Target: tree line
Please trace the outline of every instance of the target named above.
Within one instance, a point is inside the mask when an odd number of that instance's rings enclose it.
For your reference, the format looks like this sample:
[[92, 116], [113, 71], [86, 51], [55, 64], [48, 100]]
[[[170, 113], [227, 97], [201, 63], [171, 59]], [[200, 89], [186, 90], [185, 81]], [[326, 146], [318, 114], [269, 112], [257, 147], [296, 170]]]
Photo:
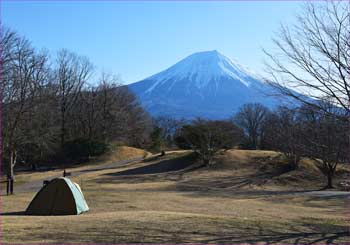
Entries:
[[205, 166], [216, 164], [213, 160], [217, 152], [234, 148], [254, 150], [270, 150], [281, 152], [286, 160], [290, 170], [298, 169], [300, 160], [306, 158], [313, 160], [318, 168], [325, 176], [327, 188], [333, 188], [333, 180], [338, 164], [343, 163], [348, 163], [350, 159], [349, 152], [349, 137], [350, 127], [346, 111], [327, 101], [320, 101], [317, 106], [304, 105], [296, 107], [281, 106], [271, 110], [258, 103], [244, 104], [230, 120], [210, 120], [198, 118], [191, 121], [179, 120], [163, 117], [157, 118], [152, 139], [154, 150], [159, 151], [176, 146], [182, 149], [192, 149]]
[[114, 75], [103, 74], [95, 80], [93, 64], [87, 58], [63, 49], [52, 57], [48, 52], [35, 49], [27, 39], [16, 32], [6, 27], [2, 27], [1, 38], [1, 77], [2, 141], [1, 149], [3, 162], [8, 178], [13, 179], [14, 175], [14, 167], [19, 163], [31, 164], [34, 170], [38, 164], [62, 164], [69, 163], [103, 153], [107, 149], [109, 141], [118, 141], [128, 145], [142, 146], [146, 139], [151, 123], [150, 118], [140, 105], [135, 97], [126, 87], [119, 83], [119, 79]]
[[327, 178], [327, 187], [332, 188], [332, 181], [336, 168], [339, 163], [344, 163], [349, 161], [349, 141], [348, 134], [350, 129], [347, 115], [345, 111], [326, 101], [320, 101], [317, 107], [306, 105], [294, 108], [280, 107], [273, 111], [270, 111], [262, 105], [256, 104], [248, 104], [243, 106], [234, 118], [234, 121], [243, 128], [246, 134], [246, 138], [244, 142], [244, 146], [250, 149], [265, 149], [283, 152], [292, 170], [298, 168], [300, 159], [304, 157], [310, 158], [316, 161], [319, 168]]

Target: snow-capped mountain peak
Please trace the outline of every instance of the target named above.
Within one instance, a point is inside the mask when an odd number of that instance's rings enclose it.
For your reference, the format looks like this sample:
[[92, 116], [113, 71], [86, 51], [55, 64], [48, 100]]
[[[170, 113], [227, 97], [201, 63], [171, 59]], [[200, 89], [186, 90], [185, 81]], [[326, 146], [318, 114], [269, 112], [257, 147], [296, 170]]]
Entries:
[[228, 118], [236, 112], [240, 106], [246, 103], [261, 103], [269, 107], [273, 107], [278, 105], [278, 101], [265, 95], [271, 93], [271, 88], [266, 84], [262, 80], [247, 69], [215, 50], [195, 53], [181, 60], [167, 69], [163, 71], [138, 82], [128, 85], [129, 89], [136, 94], [143, 106], [154, 116], [163, 115], [184, 118], [192, 118], [199, 117], [220, 119], [221, 118]]
[[255, 78], [255, 76], [240, 65], [217, 51], [213, 50], [214, 51], [207, 51], [195, 53], [185, 58], [164, 71], [145, 79], [146, 80], [155, 80], [154, 84], [145, 92], [149, 93], [152, 92], [156, 87], [165, 83], [171, 81], [173, 86], [178, 81], [185, 79], [194, 83], [197, 88], [200, 89], [208, 85], [208, 83], [212, 81], [217, 82], [225, 78], [230, 78], [240, 82], [246, 86], [249, 86]]

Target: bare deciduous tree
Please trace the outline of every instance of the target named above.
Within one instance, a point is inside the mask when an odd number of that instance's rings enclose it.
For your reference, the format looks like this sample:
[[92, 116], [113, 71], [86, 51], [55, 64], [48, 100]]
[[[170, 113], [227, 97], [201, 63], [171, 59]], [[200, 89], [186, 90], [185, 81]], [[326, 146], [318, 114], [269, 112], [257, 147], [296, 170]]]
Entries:
[[180, 120], [170, 117], [166, 116], [159, 116], [155, 118], [154, 117], [153, 123], [155, 126], [155, 128], [160, 128], [161, 130], [161, 134], [160, 136], [162, 140], [168, 147], [172, 146], [174, 140], [173, 137], [177, 130], [183, 126], [184, 124], [185, 126], [185, 121], [184, 119]]
[[64, 50], [59, 51], [57, 59], [57, 67], [55, 73], [55, 77], [57, 85], [58, 90], [57, 95], [59, 99], [60, 109], [61, 133], [61, 145], [63, 148], [64, 142], [65, 144], [67, 114], [69, 111], [75, 104], [82, 88], [90, 77], [93, 69], [92, 65], [87, 58], [78, 56], [75, 54], [63, 49]]
[[212, 121], [200, 119], [196, 119], [191, 125], [186, 125], [182, 127], [179, 134], [178, 139], [182, 138], [186, 143], [188, 147], [195, 151], [200, 157], [204, 165], [211, 165], [214, 163], [212, 161], [215, 153], [222, 149], [229, 149], [238, 144], [242, 138], [243, 134], [242, 130], [235, 125], [231, 122], [227, 121]]
[[5, 62], [1, 74], [2, 111], [3, 119], [3, 139], [4, 143], [3, 150], [8, 158], [7, 173], [9, 179], [14, 179], [14, 168], [17, 162], [19, 149], [21, 145], [25, 144], [25, 132], [23, 132], [23, 124], [30, 118], [37, 90], [37, 84], [44, 80], [46, 76], [46, 68], [47, 58], [46, 54], [37, 54], [29, 42], [29, 41], [8, 30], [4, 34], [4, 46], [2, 46]]
[[241, 107], [236, 115], [234, 116], [233, 121], [239, 126], [243, 129], [248, 138], [248, 148], [256, 149], [260, 147], [261, 140], [262, 136], [263, 125], [269, 112], [268, 108], [262, 105], [257, 103], [251, 104], [246, 104]]
[[135, 145], [142, 144], [144, 139], [147, 126], [150, 122], [149, 118], [139, 104], [135, 96], [131, 94], [128, 88], [118, 83], [118, 79], [111, 75], [103, 74], [98, 84], [87, 86], [81, 91], [77, 99], [76, 105], [69, 112], [69, 124], [67, 130], [73, 139], [80, 138], [90, 141], [100, 141], [106, 144], [111, 141], [116, 141], [127, 144]]
[[283, 153], [287, 159], [292, 170], [298, 168], [299, 162], [304, 153], [304, 148], [302, 130], [303, 127], [300, 123], [298, 116], [298, 109], [290, 109], [286, 107], [279, 107], [277, 110], [270, 114], [266, 121], [265, 127], [266, 139], [268, 142], [270, 150], [271, 149], [279, 151]]
[[[335, 104], [350, 113], [350, 89], [349, 70], [350, 64], [349, 60], [350, 48], [350, 21], [349, 2], [335, 1], [331, 1], [324, 3], [307, 3], [304, 8], [304, 12], [299, 16], [295, 25], [290, 27], [282, 26], [280, 31], [280, 35], [273, 39], [280, 53], [272, 53], [265, 51], [270, 61], [267, 66], [271, 78], [267, 79], [270, 84], [283, 94], [294, 98], [306, 104], [322, 109], [317, 102], [325, 97], [332, 98]], [[296, 93], [289, 88], [295, 89], [299, 93]]]
[[328, 101], [322, 101], [318, 103], [321, 109], [315, 109], [314, 107], [306, 106], [300, 109], [300, 121], [303, 125], [303, 138], [305, 155], [315, 160], [319, 169], [325, 176], [327, 181], [326, 188], [333, 188], [333, 180], [338, 164], [342, 162], [347, 162], [349, 159], [349, 139], [347, 136], [347, 132], [349, 132], [349, 125], [346, 119], [345, 111], [334, 106], [334, 104]]

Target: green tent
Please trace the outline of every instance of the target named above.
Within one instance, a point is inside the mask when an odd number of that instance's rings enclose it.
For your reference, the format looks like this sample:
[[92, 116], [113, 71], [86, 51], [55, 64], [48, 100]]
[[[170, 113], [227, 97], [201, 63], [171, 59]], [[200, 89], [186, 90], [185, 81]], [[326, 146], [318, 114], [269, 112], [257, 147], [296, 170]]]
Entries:
[[26, 214], [37, 215], [75, 215], [80, 214], [89, 210], [89, 208], [85, 200], [82, 192], [78, 184], [73, 182], [67, 178], [62, 177], [54, 179], [44, 186], [42, 188], [36, 195], [29, 205], [26, 211]]

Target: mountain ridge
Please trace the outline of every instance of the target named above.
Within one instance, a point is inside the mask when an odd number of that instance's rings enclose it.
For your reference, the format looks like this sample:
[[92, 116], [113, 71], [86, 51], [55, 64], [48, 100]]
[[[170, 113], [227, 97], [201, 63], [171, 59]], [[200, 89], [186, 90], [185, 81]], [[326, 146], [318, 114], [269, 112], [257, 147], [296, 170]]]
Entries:
[[136, 94], [141, 103], [150, 114], [154, 116], [171, 116], [171, 117], [192, 119], [196, 117], [201, 117], [211, 119], [223, 119], [232, 116], [238, 109], [242, 105], [246, 103], [260, 103], [270, 108], [276, 107], [280, 102], [276, 99], [267, 95], [273, 93], [273, 89], [258, 76], [246, 68], [215, 50], [194, 53], [188, 56], [166, 69], [142, 80], [128, 85], [129, 89]]

